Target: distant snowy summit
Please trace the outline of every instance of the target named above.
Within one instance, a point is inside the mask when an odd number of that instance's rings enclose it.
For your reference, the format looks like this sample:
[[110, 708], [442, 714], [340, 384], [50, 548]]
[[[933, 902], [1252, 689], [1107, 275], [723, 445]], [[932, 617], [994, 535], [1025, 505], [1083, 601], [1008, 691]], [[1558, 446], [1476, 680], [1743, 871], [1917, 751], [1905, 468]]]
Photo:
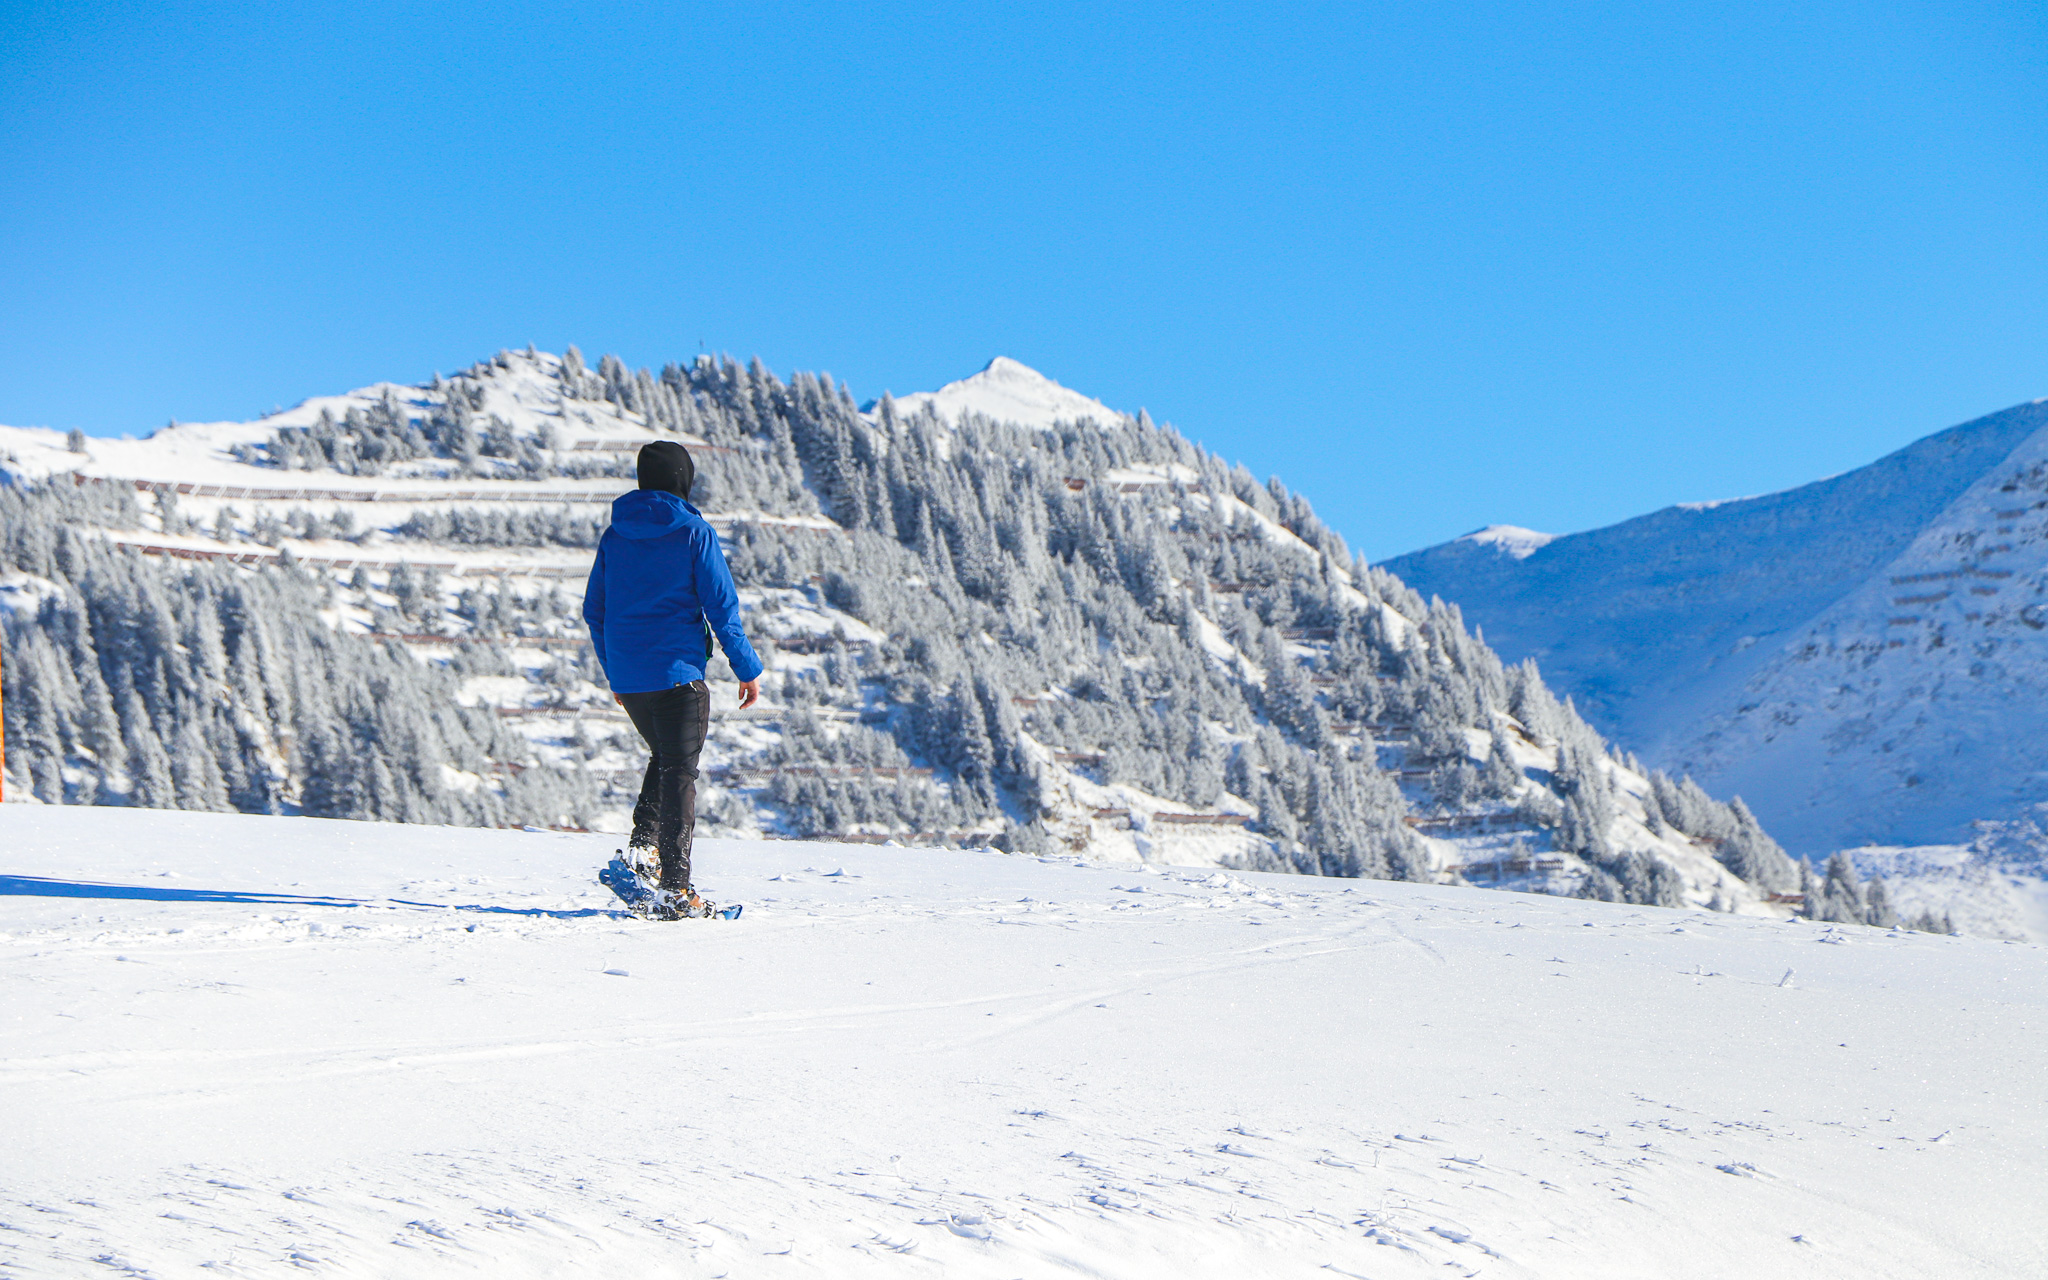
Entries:
[[1455, 543], [1489, 550], [1517, 561], [1525, 559], [1560, 536], [1511, 525], [1502, 524], [1489, 526], [1456, 539]]
[[[1014, 359], [998, 355], [978, 374], [947, 384], [935, 392], [921, 392], [893, 399], [898, 416], [910, 416], [928, 407], [943, 421], [956, 424], [964, 413], [978, 414], [995, 420], [1047, 428], [1056, 423], [1090, 421], [1109, 427], [1131, 416], [1066, 387]], [[865, 407], [870, 413], [879, 408], [878, 400]]]

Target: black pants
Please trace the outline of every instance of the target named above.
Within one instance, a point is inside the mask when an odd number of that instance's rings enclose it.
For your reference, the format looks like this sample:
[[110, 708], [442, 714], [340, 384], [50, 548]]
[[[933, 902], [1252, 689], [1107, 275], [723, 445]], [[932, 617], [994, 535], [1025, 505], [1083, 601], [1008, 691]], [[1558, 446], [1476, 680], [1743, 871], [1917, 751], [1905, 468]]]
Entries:
[[707, 685], [701, 680], [663, 690], [619, 695], [620, 701], [651, 753], [640, 794], [633, 812], [633, 844], [653, 844], [659, 855], [662, 888], [681, 892], [690, 889], [690, 858], [695, 816], [695, 797], [699, 758], [707, 731], [709, 699]]

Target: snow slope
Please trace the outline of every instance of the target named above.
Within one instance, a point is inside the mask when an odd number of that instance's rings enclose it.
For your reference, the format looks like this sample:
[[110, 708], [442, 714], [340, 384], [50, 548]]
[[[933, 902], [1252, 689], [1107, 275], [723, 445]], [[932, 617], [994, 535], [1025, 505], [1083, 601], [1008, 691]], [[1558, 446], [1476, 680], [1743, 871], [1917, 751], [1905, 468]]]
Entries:
[[2036, 728], [2048, 715], [2048, 636], [2041, 611], [2048, 596], [2048, 401], [2032, 402], [1935, 434], [1859, 470], [1779, 494], [1667, 509], [1607, 528], [1555, 538], [1530, 552], [1474, 536], [1386, 562], [1416, 590], [1454, 600], [1504, 658], [1536, 657], [1549, 681], [1652, 764], [1689, 771], [1717, 793], [1739, 792], [1787, 847], [1806, 854], [1866, 843], [1905, 845], [1968, 841], [1973, 820], [2007, 820], [2048, 797], [2048, 759]]
[[[82, 455], [68, 451], [64, 433], [45, 428], [0, 427], [0, 461], [6, 471], [31, 479], [66, 473], [89, 477], [211, 485], [303, 486], [309, 489], [411, 491], [429, 501], [448, 496], [439, 484], [454, 478], [465, 492], [478, 488], [475, 479], [459, 477], [445, 460], [427, 459], [389, 469], [383, 478], [365, 479], [325, 473], [280, 474], [277, 469], [236, 461], [230, 454], [236, 445], [260, 445], [281, 428], [310, 427], [325, 414], [336, 420], [389, 401], [410, 418], [448, 402], [448, 393], [433, 385], [413, 386], [383, 382], [342, 394], [311, 397], [295, 406], [245, 422], [173, 423], [141, 439], [90, 437]], [[597, 397], [569, 397], [563, 387], [564, 357], [539, 351], [505, 352], [477, 367], [489, 375], [475, 380], [481, 397], [474, 411], [478, 421], [499, 423], [518, 435], [546, 434], [555, 447], [570, 452], [608, 445], [622, 449], [658, 438], [644, 416]], [[551, 491], [587, 491], [592, 500], [608, 502], [620, 487], [615, 482], [558, 480], [546, 486]]]
[[0, 1271], [17, 1276], [273, 1274], [289, 1266], [331, 1275], [989, 1276], [2004, 1277], [2048, 1270], [2048, 1114], [2039, 1105], [2048, 968], [2032, 946], [1404, 884], [1140, 871], [1059, 859], [789, 843], [705, 842], [698, 879], [715, 896], [747, 900], [742, 921], [661, 925], [622, 919], [590, 877], [610, 848], [602, 837], [11, 804], [0, 815], [0, 937], [10, 976], [0, 1069], [9, 1140], [0, 1146]]
[[957, 422], [963, 413], [975, 413], [1000, 421], [1047, 428], [1058, 422], [1092, 421], [1108, 426], [1128, 416], [1111, 409], [1099, 401], [1069, 389], [1011, 358], [998, 356], [977, 374], [942, 386], [938, 391], [915, 393], [893, 401], [898, 415], [907, 417], [929, 408], [946, 422]]

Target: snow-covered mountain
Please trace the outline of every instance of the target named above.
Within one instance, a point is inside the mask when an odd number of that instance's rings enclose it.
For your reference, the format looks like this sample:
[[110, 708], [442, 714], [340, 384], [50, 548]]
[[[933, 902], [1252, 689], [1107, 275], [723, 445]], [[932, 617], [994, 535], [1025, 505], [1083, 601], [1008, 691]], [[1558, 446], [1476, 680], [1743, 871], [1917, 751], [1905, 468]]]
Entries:
[[1356, 559], [1298, 496], [1253, 478], [1149, 420], [1116, 414], [1009, 360], [926, 398], [883, 399], [864, 412], [832, 381], [706, 358], [651, 373], [607, 357], [592, 371], [575, 350], [510, 352], [422, 387], [380, 384], [245, 424], [178, 424], [139, 442], [0, 428], [0, 598], [7, 616], [6, 708], [10, 799], [621, 830], [643, 758], [590, 653], [577, 606], [591, 550], [641, 443], [675, 437], [701, 454], [697, 500], [720, 530], [769, 679], [760, 708], [720, 715], [706, 753], [705, 832], [1072, 852], [1100, 859], [1453, 881], [1784, 916], [1799, 901], [1828, 918], [1888, 921], [1892, 909], [1843, 872], [1810, 885], [1747, 811], [1642, 769], [1552, 697], [1534, 668], [1504, 665], [1458, 618]]
[[1999, 1280], [2048, 1272], [2048, 1110], [2040, 1106], [2048, 966], [2039, 947], [1428, 886], [790, 842], [706, 840], [697, 860], [707, 890], [748, 906], [735, 923], [623, 919], [593, 877], [613, 845], [600, 836], [10, 804], [0, 811], [0, 944], [9, 980], [0, 1036], [0, 1273], [11, 1276], [736, 1277], [1484, 1277], [1502, 1280]]
[[[1130, 416], [1113, 410], [1096, 400], [1069, 389], [1009, 357], [996, 357], [978, 374], [945, 385], [936, 392], [915, 393], [894, 401], [895, 412], [904, 417], [912, 417], [928, 408], [947, 423], [957, 422], [963, 414], [976, 414], [996, 421], [1048, 428], [1060, 423], [1093, 422], [1108, 426]], [[878, 411], [879, 402], [869, 402], [868, 411]]]
[[1511, 660], [1529, 657], [1599, 725], [1635, 745], [1646, 759], [1743, 796], [1774, 833], [1800, 853], [1863, 845], [1957, 845], [1981, 837], [1978, 822], [2007, 824], [1991, 832], [2011, 866], [2038, 865], [2047, 846], [2021, 857], [2003, 831], [2048, 809], [2048, 581], [2048, 401], [2032, 402], [1932, 435], [1867, 467], [1780, 494], [1671, 508], [1614, 526], [1531, 544], [1485, 532], [1390, 561], [1384, 566], [1420, 591], [1456, 601], [1489, 642]]

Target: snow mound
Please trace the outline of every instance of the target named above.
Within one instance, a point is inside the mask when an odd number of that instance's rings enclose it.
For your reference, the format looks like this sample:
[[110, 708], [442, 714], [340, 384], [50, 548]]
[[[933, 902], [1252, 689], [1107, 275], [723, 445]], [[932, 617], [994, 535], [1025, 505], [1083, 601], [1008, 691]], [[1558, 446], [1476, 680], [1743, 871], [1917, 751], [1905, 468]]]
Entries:
[[1047, 428], [1058, 422], [1093, 421], [1101, 425], [1113, 425], [1127, 416], [1092, 398], [1069, 389], [1019, 362], [999, 355], [976, 375], [947, 384], [937, 391], [908, 395], [895, 400], [898, 415], [909, 416], [929, 407], [945, 422], [957, 422], [963, 413], [976, 413], [996, 420]]
[[337, 1275], [491, 1275], [1176, 1276], [1969, 1277], [2037, 1273], [2048, 1263], [2048, 1114], [2037, 1106], [2048, 957], [2030, 946], [1442, 887], [1206, 871], [1154, 874], [1068, 859], [776, 842], [701, 841], [699, 887], [748, 908], [741, 921], [656, 924], [624, 917], [592, 877], [612, 851], [603, 837], [12, 804], [0, 811], [0, 940], [12, 979], [0, 1073], [11, 1116], [0, 1171], [0, 1270], [10, 1274], [268, 1274], [293, 1267]]

